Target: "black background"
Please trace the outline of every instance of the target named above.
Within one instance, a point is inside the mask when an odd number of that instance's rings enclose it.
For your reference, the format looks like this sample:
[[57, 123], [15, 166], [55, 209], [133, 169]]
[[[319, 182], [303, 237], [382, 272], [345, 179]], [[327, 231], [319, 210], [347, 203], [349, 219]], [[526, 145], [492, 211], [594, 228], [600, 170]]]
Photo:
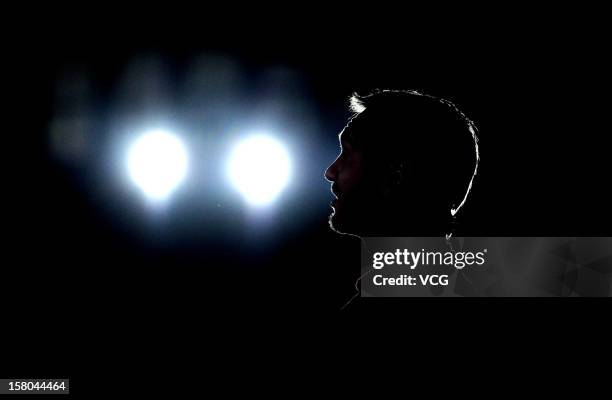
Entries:
[[[10, 126], [6, 127], [2, 162], [5, 173], [5, 255], [2, 299], [7, 311], [21, 322], [4, 323], [16, 346], [13, 364], [22, 375], [68, 375], [81, 378], [81, 392], [95, 369], [106, 362], [125, 373], [132, 369], [121, 360], [155, 360], [178, 353], [196, 355], [201, 360], [229, 326], [241, 326], [233, 337], [238, 343], [272, 325], [295, 319], [310, 321], [336, 314], [353, 293], [352, 285], [358, 271], [359, 241], [329, 232], [325, 211], [256, 262], [243, 253], [207, 250], [205, 242], [199, 248], [158, 250], [141, 247], [108, 225], [67, 173], [48, 156], [44, 136], [53, 111], [53, 90], [59, 70], [73, 62], [86, 67], [95, 77], [101, 104], [127, 60], [136, 53], [151, 51], [163, 54], [179, 70], [194, 54], [217, 50], [240, 59], [253, 70], [271, 64], [292, 65], [306, 76], [330, 136], [340, 131], [347, 117], [346, 98], [351, 92], [379, 88], [414, 88], [452, 100], [480, 126], [481, 174], [472, 206], [474, 236], [606, 236], [610, 234], [607, 108], [603, 29], [596, 12], [554, 9], [449, 10], [443, 15], [422, 10], [366, 10], [352, 4], [336, 9], [315, 5], [226, 9], [216, 8], [178, 12], [147, 7], [111, 9], [93, 5], [84, 10], [41, 10], [12, 29], [7, 78]], [[366, 304], [358, 299], [339, 318], [368, 311], [418, 314], [418, 318], [450, 317], [458, 305], [381, 299]], [[474, 302], [463, 301], [460, 308], [474, 311]], [[297, 328], [308, 335], [317, 324]], [[34, 344], [23, 354], [17, 344]], [[507, 300], [498, 306], [507, 311]]]

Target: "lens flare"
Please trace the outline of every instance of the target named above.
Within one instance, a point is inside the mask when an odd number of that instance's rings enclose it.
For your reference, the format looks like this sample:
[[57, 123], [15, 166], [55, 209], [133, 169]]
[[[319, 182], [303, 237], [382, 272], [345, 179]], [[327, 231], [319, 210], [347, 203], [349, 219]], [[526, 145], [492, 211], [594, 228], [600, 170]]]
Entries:
[[143, 134], [132, 144], [128, 152], [127, 162], [128, 174], [136, 186], [151, 200], [160, 201], [168, 198], [186, 177], [188, 166], [188, 158], [185, 146], [177, 136], [164, 131], [159, 130]]
[[276, 140], [266, 135], [256, 135], [247, 138], [238, 143], [230, 155], [228, 167], [229, 179], [234, 186], [243, 196], [248, 203], [257, 206], [267, 205], [275, 200], [289, 182], [291, 171], [291, 165], [288, 153], [284, 146]]

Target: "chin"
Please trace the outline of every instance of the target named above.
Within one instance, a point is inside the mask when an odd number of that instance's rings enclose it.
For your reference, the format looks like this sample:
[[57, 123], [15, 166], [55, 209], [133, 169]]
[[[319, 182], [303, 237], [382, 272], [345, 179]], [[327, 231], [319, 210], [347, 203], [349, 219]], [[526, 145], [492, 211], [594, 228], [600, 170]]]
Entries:
[[338, 216], [336, 211], [334, 211], [329, 217], [328, 221], [329, 225], [330, 228], [335, 232], [340, 233], [344, 233], [342, 226], [341, 220]]
[[357, 235], [357, 229], [353, 229], [350, 225], [346, 220], [346, 219], [334, 212], [330, 215], [329, 220], [329, 225], [332, 230], [337, 233], [342, 234], [348, 234]]

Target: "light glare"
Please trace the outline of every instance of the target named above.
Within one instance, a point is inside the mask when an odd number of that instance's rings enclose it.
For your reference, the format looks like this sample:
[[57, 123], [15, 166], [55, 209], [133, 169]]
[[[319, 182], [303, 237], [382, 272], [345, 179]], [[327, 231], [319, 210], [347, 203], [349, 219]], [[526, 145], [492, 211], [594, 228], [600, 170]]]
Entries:
[[229, 166], [229, 176], [232, 183], [251, 205], [264, 205], [272, 202], [280, 193], [288, 183], [290, 176], [290, 161], [286, 149], [277, 141], [267, 136], [261, 135], [256, 135], [243, 140], [234, 149], [230, 157]]
[[187, 152], [184, 145], [177, 136], [164, 131], [153, 131], [140, 136], [129, 149], [127, 163], [129, 176], [136, 186], [149, 198], [157, 201], [166, 199], [185, 178], [187, 171]]

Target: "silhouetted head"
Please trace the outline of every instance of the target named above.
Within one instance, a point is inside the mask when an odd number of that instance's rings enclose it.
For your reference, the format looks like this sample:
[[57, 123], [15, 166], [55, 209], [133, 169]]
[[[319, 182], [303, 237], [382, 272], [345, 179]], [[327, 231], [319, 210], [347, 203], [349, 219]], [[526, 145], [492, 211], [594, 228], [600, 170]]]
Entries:
[[331, 203], [334, 210], [330, 218], [330, 225], [335, 231], [363, 236], [443, 236], [450, 233], [454, 216], [463, 207], [477, 172], [479, 158], [475, 125], [449, 101], [411, 91], [393, 91], [385, 90], [361, 97], [355, 94], [351, 99], [351, 107], [355, 114], [340, 134], [341, 154], [325, 171], [325, 176], [332, 184], [332, 191], [337, 198]]

